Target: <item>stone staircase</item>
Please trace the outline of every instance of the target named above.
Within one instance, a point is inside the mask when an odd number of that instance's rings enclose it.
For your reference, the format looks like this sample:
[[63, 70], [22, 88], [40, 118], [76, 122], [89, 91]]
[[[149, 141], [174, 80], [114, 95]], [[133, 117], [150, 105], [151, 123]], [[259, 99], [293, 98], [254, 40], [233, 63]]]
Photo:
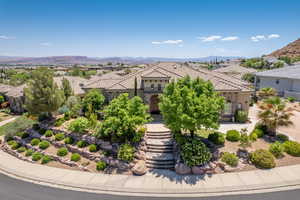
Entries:
[[147, 147], [146, 158], [146, 166], [151, 169], [174, 169], [174, 165], [175, 165], [174, 161], [173, 148], [173, 139], [171, 134], [169, 130], [151, 130], [151, 129], [147, 131], [146, 136], [146, 143]]

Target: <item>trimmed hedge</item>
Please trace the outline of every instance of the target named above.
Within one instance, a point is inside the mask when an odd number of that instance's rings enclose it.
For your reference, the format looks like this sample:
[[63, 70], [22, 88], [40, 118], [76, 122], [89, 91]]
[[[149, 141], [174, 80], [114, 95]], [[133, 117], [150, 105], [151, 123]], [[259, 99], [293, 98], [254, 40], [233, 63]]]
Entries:
[[42, 158], [41, 164], [46, 164], [52, 161], [53, 160], [51, 156], [46, 155], [45, 154]]
[[260, 149], [250, 154], [250, 161], [258, 168], [267, 169], [274, 168], [276, 166], [275, 159], [272, 153], [268, 151], [263, 149]]
[[276, 143], [271, 144], [269, 148], [269, 150], [276, 158], [280, 158], [284, 156], [284, 149], [283, 145], [279, 142], [274, 142]]
[[51, 144], [47, 141], [41, 141], [39, 144], [39, 148], [43, 150], [47, 149], [50, 145]]
[[40, 143], [40, 139], [36, 138], [35, 138], [31, 140], [31, 144], [32, 146], [36, 146]]
[[55, 140], [57, 141], [61, 141], [65, 139], [65, 135], [62, 133], [59, 133], [55, 134]]
[[89, 151], [92, 152], [96, 152], [97, 150], [97, 145], [93, 144], [89, 145]]
[[33, 156], [31, 155], [35, 152], [31, 149], [28, 149], [25, 154], [26, 157]]
[[73, 144], [74, 143], [74, 139], [71, 137], [67, 137], [64, 139], [64, 143], [67, 144]]
[[78, 162], [81, 158], [80, 154], [76, 153], [73, 153], [71, 156], [71, 161]]
[[36, 152], [32, 154], [32, 159], [33, 161], [37, 161], [41, 159], [43, 156], [43, 154], [39, 152]]
[[214, 133], [209, 134], [208, 139], [210, 141], [217, 145], [224, 145], [225, 141], [225, 137], [223, 133], [218, 132], [214, 132]]
[[53, 135], [53, 131], [51, 130], [47, 130], [45, 133], [45, 137], [52, 137]]
[[134, 153], [135, 151], [134, 147], [129, 144], [122, 144], [119, 149], [118, 152], [118, 159], [125, 161], [131, 162], [132, 161], [134, 157]]
[[67, 148], [63, 147], [61, 149], [60, 147], [57, 151], [57, 155], [61, 157], [63, 157], [67, 155], [68, 153], [68, 152]]
[[17, 150], [17, 152], [21, 153], [26, 151], [27, 150], [26, 147], [22, 146], [23, 147], [19, 147]]
[[85, 141], [81, 140], [77, 142], [77, 146], [80, 148], [83, 148], [87, 146], [89, 144]]
[[262, 138], [264, 135], [264, 131], [260, 129], [256, 128], [250, 133], [252, 134], [256, 134], [257, 136], [257, 138]]
[[240, 140], [241, 136], [240, 132], [236, 130], [228, 130], [226, 134], [226, 138], [227, 140], [232, 142], [236, 142]]
[[106, 162], [102, 161], [98, 161], [100, 162], [97, 162], [96, 167], [97, 170], [99, 171], [103, 171], [107, 166]]
[[283, 143], [284, 151], [290, 155], [297, 157], [300, 157], [300, 144], [298, 142], [292, 141], [287, 141]]

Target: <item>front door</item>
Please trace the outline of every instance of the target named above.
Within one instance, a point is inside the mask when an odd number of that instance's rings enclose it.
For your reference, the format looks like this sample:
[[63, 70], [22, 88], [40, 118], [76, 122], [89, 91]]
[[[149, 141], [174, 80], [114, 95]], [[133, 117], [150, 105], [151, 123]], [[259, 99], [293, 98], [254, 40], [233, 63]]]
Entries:
[[158, 106], [159, 102], [159, 96], [157, 95], [152, 95], [150, 99], [150, 113], [153, 114], [158, 114], [160, 113], [159, 108], [159, 104]]

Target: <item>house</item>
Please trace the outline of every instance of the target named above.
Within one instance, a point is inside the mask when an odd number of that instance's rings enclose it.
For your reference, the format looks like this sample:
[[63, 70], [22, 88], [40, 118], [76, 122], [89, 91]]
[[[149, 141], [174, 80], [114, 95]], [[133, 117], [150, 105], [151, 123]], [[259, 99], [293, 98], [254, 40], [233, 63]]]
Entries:
[[179, 79], [189, 75], [192, 79], [198, 77], [202, 79], [211, 81], [217, 91], [219, 91], [221, 95], [225, 97], [226, 101], [225, 109], [222, 115], [222, 119], [225, 121], [230, 121], [232, 120], [236, 110], [241, 110], [248, 111], [251, 95], [254, 91], [246, 85], [247, 83], [227, 75], [203, 69], [195, 69], [182, 63], [168, 63], [163, 62], [159, 63], [153, 64], [145, 68], [121, 77], [107, 75], [106, 77], [99, 77], [90, 81], [83, 86], [83, 89], [87, 91], [94, 88], [100, 89], [108, 102], [122, 93], [127, 93], [131, 96], [135, 96], [135, 93], [143, 99], [145, 103], [149, 104], [151, 114], [152, 113], [159, 113], [159, 109], [158, 105], [159, 101], [159, 96], [163, 91], [164, 88], [170, 81]]
[[257, 90], [261, 89], [262, 88], [269, 87], [273, 88], [277, 90], [279, 96], [288, 97], [294, 97], [299, 100], [300, 100], [300, 64], [295, 65], [282, 68], [265, 71], [256, 73], [255, 84]]

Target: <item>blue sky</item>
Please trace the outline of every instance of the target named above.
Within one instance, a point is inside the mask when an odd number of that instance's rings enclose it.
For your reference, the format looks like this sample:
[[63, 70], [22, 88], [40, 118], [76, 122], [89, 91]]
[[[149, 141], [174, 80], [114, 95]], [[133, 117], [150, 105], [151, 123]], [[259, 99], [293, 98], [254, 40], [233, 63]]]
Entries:
[[275, 0], [186, 0], [0, 0], [0, 55], [11, 56], [36, 56], [79, 55], [103, 57], [112, 56], [136, 56], [175, 57], [198, 57], [222, 55], [227, 56], [258, 56], [269, 53], [300, 37], [300, 0], [287, 0], [283, 1]]

